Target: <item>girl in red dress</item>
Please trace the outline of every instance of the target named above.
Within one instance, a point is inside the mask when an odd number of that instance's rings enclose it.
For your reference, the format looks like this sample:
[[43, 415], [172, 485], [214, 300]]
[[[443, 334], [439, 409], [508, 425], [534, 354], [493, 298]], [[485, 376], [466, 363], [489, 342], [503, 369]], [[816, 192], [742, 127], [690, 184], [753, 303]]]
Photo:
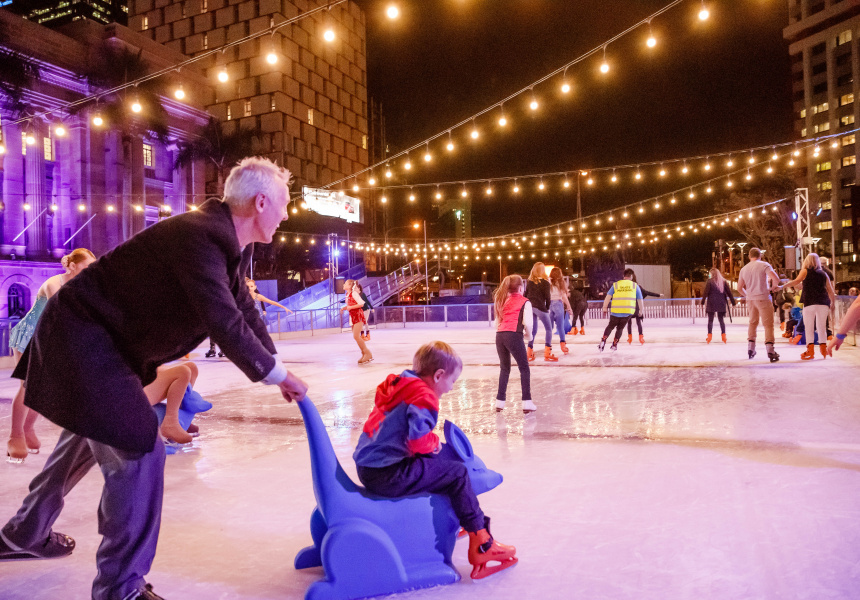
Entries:
[[346, 296], [346, 306], [341, 311], [349, 311], [350, 321], [350, 325], [354, 338], [362, 353], [362, 357], [358, 360], [358, 364], [365, 364], [372, 361], [373, 357], [361, 335], [366, 322], [366, 318], [363, 310], [364, 300], [360, 297], [355, 280], [350, 279], [344, 282], [344, 288]]

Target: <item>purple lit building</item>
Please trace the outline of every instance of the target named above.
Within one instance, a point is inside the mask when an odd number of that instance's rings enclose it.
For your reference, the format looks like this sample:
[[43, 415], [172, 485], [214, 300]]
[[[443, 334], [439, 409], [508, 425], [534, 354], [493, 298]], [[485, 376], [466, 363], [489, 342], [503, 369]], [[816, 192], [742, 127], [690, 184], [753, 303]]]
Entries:
[[99, 92], [85, 78], [103, 47], [124, 48], [138, 54], [154, 70], [179, 63], [186, 57], [120, 25], [81, 20], [51, 30], [0, 8], [0, 41], [38, 66], [39, 76], [23, 89], [26, 122], [13, 124], [20, 117], [0, 108], [0, 290], [0, 318], [19, 315], [28, 308], [45, 278], [62, 270], [57, 259], [74, 247], [87, 247], [99, 256], [159, 219], [188, 210], [205, 199], [205, 175], [202, 163], [174, 171], [174, 157], [178, 143], [187, 139], [209, 119], [203, 108], [203, 98], [211, 92], [204, 77], [193, 68], [184, 68], [176, 79], [188, 93], [182, 101], [162, 96], [160, 102], [166, 112], [167, 137], [159, 140], [142, 127], [117, 131], [107, 120], [101, 128], [92, 122], [98, 108], [90, 107], [76, 114], [63, 110], [44, 116], [37, 115]]

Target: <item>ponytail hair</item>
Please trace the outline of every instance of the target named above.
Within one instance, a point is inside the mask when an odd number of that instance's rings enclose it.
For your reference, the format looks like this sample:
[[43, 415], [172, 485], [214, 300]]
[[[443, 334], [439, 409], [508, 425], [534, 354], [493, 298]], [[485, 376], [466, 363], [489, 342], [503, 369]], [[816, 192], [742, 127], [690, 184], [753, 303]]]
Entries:
[[515, 274], [506, 276], [494, 293], [494, 305], [496, 320], [499, 321], [505, 304], [509, 298], [511, 294], [518, 292], [523, 284], [523, 280], [521, 276]]
[[78, 248], [61, 258], [61, 266], [68, 271], [72, 264], [78, 264], [90, 259], [96, 260], [94, 254], [89, 250], [85, 248]]
[[550, 272], [549, 277], [551, 285], [556, 288], [566, 296], [569, 292], [567, 285], [564, 280], [562, 270], [558, 267], [553, 267]]

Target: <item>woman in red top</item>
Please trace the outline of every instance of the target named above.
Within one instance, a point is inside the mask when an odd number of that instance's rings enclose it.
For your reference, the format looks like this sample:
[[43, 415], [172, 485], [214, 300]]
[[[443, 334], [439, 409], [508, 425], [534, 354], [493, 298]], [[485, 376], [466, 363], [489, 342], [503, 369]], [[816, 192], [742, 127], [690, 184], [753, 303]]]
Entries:
[[531, 399], [529, 359], [526, 350], [526, 340], [531, 340], [533, 320], [531, 303], [522, 295], [523, 279], [518, 275], [510, 275], [505, 278], [495, 292], [494, 299], [497, 330], [496, 337], [496, 346], [500, 361], [500, 369], [499, 384], [496, 403], [496, 411], [501, 412], [505, 406], [506, 390], [511, 369], [511, 355], [516, 360], [520, 374], [522, 390], [523, 412], [527, 414], [534, 412], [536, 407]]
[[357, 288], [355, 280], [350, 279], [344, 282], [344, 288], [346, 295], [346, 306], [340, 311], [349, 311], [350, 321], [350, 326], [355, 340], [362, 352], [362, 357], [358, 360], [358, 364], [365, 364], [372, 361], [373, 357], [361, 335], [366, 319], [363, 309], [364, 301], [360, 296]]

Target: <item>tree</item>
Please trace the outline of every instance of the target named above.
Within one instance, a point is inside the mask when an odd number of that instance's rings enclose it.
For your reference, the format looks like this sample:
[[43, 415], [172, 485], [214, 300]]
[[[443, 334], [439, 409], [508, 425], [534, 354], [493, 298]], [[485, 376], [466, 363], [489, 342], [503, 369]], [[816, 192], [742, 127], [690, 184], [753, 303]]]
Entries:
[[39, 77], [39, 66], [21, 53], [8, 49], [8, 38], [0, 31], [0, 109], [5, 110], [14, 120], [25, 115], [28, 107], [24, 101], [24, 92], [31, 87], [32, 80]]
[[222, 124], [214, 117], [202, 128], [197, 137], [188, 142], [181, 143], [175, 157], [174, 168], [178, 169], [188, 166], [197, 160], [201, 160], [215, 168], [217, 179], [216, 195], [222, 195], [225, 180], [230, 169], [242, 159], [253, 155], [261, 136], [259, 129], [243, 128], [237, 128], [230, 133], [225, 133]]
[[749, 218], [746, 213], [736, 221], [732, 220], [731, 225], [744, 239], [750, 245], [765, 250], [765, 257], [769, 263], [775, 267], [784, 267], [784, 246], [794, 245], [796, 241], [796, 226], [792, 217], [794, 190], [794, 183], [791, 178], [784, 176], [772, 178], [733, 193], [716, 207], [721, 212], [745, 210], [784, 198], [789, 198], [788, 202], [775, 204], [776, 210], [769, 206], [763, 215], [761, 209], [752, 211], [753, 218]]

